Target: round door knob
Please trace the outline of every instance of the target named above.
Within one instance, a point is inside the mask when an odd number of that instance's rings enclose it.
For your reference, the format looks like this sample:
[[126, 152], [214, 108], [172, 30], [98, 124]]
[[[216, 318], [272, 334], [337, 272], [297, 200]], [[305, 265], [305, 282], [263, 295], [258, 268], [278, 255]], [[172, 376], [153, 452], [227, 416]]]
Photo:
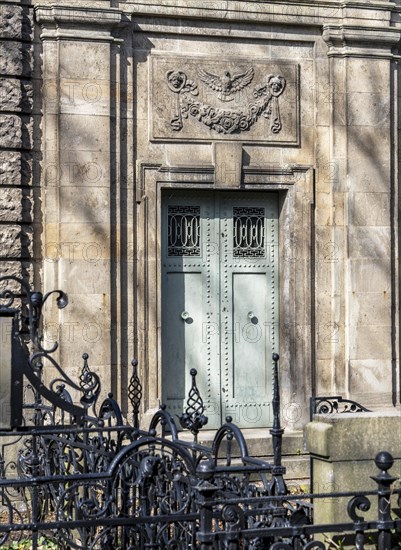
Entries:
[[256, 324], [258, 323], [258, 319], [252, 310], [248, 314], [248, 318], [249, 318], [252, 324]]
[[181, 314], [181, 316], [183, 320], [187, 320], [189, 317], [189, 313], [187, 311], [183, 311]]

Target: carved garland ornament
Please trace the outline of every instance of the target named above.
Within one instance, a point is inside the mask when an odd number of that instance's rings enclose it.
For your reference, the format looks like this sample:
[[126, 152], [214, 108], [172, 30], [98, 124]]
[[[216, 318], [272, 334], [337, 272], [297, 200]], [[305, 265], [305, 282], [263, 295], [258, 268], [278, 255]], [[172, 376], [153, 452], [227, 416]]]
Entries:
[[[263, 82], [254, 88], [253, 93], [255, 100], [248, 102], [247, 111], [226, 109], [212, 106], [196, 99], [199, 93], [198, 87], [193, 80], [189, 80], [185, 72], [178, 70], [169, 70], [166, 74], [168, 88], [177, 96], [176, 115], [171, 119], [170, 126], [174, 131], [180, 131], [183, 127], [183, 119], [187, 119], [189, 114], [218, 133], [227, 134], [238, 133], [249, 130], [262, 114], [271, 121], [271, 131], [275, 134], [279, 133], [282, 127], [280, 117], [278, 98], [284, 91], [286, 83], [284, 77], [275, 75], [268, 75]], [[249, 84], [253, 77], [253, 69], [239, 76], [241, 88], [237, 88], [230, 75], [226, 72], [226, 82], [200, 69], [198, 72], [202, 80], [206, 81], [209, 77], [214, 80], [209, 84], [215, 91], [219, 92], [219, 98], [223, 101], [230, 100], [232, 94]]]

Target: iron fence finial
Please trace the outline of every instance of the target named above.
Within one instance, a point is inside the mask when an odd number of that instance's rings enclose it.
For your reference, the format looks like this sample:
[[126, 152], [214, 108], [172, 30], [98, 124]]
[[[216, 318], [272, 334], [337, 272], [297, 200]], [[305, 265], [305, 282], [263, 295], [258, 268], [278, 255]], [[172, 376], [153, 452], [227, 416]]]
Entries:
[[128, 396], [132, 407], [133, 415], [133, 423], [135, 429], [139, 429], [139, 415], [143, 392], [141, 391], [143, 390], [138, 373], [138, 359], [133, 359], [131, 363], [133, 370], [132, 375], [130, 379], [130, 383], [128, 387]]
[[193, 367], [190, 371], [191, 379], [191, 386], [188, 395], [186, 408], [182, 415], [178, 417], [181, 425], [184, 429], [189, 429], [194, 436], [196, 442], [197, 440], [197, 436], [201, 428], [206, 425], [208, 421], [208, 417], [204, 415], [205, 407], [199, 390], [196, 383], [197, 370]]

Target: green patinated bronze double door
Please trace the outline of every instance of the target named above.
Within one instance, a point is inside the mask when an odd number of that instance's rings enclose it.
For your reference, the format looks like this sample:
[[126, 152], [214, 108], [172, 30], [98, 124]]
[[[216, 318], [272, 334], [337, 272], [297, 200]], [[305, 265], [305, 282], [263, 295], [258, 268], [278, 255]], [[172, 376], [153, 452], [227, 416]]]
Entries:
[[162, 228], [162, 376], [163, 399], [171, 413], [180, 415], [183, 410], [191, 383], [190, 369], [194, 368], [198, 371], [197, 381], [209, 419], [208, 427], [217, 429], [228, 415], [242, 428], [270, 427], [272, 420], [272, 351], [278, 352], [278, 197], [277, 193], [243, 192], [199, 192], [170, 190], [163, 195]]

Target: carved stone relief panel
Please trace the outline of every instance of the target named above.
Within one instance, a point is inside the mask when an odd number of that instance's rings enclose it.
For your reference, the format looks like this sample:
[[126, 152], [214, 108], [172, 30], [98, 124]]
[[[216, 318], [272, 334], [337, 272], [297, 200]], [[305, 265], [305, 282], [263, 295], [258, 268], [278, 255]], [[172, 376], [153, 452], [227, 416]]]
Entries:
[[287, 61], [240, 58], [217, 59], [208, 57], [194, 57], [153, 54], [151, 58], [149, 108], [151, 140], [210, 141], [221, 139], [239, 140], [243, 142], [258, 142], [297, 145], [299, 138], [299, 84], [298, 79], [299, 65]]

